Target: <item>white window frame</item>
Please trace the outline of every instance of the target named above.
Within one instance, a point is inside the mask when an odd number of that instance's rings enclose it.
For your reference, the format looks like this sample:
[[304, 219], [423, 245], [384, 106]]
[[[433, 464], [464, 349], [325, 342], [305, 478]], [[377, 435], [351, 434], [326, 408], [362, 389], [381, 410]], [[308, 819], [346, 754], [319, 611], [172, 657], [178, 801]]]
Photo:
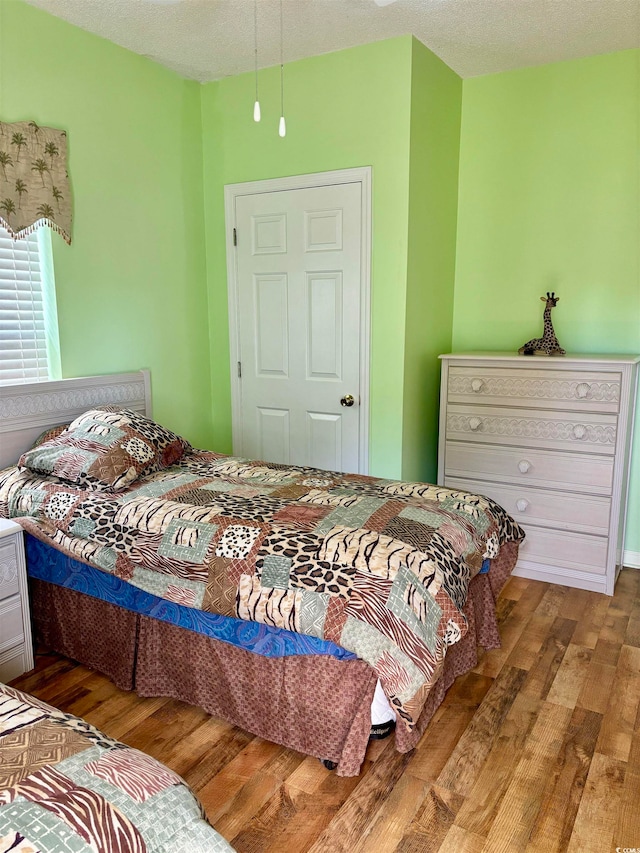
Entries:
[[17, 383], [45, 381], [62, 378], [50, 228], [42, 227], [32, 234], [18, 241], [12, 240], [8, 232], [0, 225], [0, 385], [12, 385]]

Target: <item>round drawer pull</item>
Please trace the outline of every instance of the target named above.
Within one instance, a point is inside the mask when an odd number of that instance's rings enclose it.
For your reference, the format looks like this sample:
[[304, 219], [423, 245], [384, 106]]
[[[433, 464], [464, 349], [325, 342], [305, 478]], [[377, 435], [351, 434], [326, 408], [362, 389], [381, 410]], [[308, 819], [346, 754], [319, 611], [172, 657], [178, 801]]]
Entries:
[[522, 459], [518, 464], [518, 468], [521, 473], [526, 474], [532, 468], [531, 464], [528, 460]]
[[581, 439], [585, 438], [587, 432], [585, 426], [581, 425], [582, 424], [578, 424], [573, 427], [573, 436], [577, 439], [581, 440]]
[[578, 398], [586, 398], [589, 394], [591, 390], [591, 384], [583, 382], [576, 385], [576, 394]]
[[519, 513], [523, 513], [526, 511], [529, 505], [529, 501], [523, 498], [516, 500], [516, 507]]
[[480, 427], [482, 422], [480, 418], [476, 417], [471, 417], [469, 420], [469, 428], [473, 431], [477, 431]]
[[474, 378], [471, 383], [471, 387], [473, 392], [477, 393], [481, 391], [484, 385], [484, 381], [478, 378]]

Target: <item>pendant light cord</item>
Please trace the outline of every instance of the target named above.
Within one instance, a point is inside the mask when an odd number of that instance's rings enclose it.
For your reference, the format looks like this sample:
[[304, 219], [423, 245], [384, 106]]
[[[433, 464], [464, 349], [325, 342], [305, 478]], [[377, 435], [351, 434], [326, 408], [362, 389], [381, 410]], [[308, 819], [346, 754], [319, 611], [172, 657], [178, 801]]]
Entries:
[[255, 100], [258, 101], [258, 47], [257, 24], [257, 0], [254, 0], [254, 57], [255, 79]]
[[281, 115], [284, 116], [284, 79], [283, 56], [283, 0], [280, 0], [280, 77], [281, 99]]
[[255, 81], [255, 98], [253, 114], [254, 122], [260, 122], [261, 116], [258, 87], [258, 43], [257, 20], [257, 4], [258, 0], [254, 0], [254, 59]]

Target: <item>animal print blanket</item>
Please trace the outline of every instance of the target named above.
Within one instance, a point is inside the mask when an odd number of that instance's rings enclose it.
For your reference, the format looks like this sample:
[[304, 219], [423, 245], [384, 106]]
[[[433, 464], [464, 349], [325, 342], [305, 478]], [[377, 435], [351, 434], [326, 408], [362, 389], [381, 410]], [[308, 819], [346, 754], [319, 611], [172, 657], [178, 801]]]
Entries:
[[263, 623], [330, 640], [357, 654], [373, 666], [393, 707], [409, 727], [416, 722], [429, 690], [440, 675], [447, 647], [461, 639], [468, 628], [462, 611], [470, 580], [506, 541], [521, 541], [525, 534], [503, 509], [489, 499], [426, 484], [392, 481], [249, 461], [204, 451], [187, 453], [177, 465], [140, 479], [123, 492], [88, 491], [16, 468], [0, 471], [0, 514], [18, 520], [27, 530], [73, 557], [115, 575], [144, 590], [189, 607]]
[[53, 708], [28, 695], [0, 684], [0, 852], [15, 853], [163, 853], [170, 850], [188, 850], [192, 853], [232, 853], [233, 849], [202, 817], [201, 807], [183, 780], [169, 769], [149, 756], [112, 739], [82, 720]]

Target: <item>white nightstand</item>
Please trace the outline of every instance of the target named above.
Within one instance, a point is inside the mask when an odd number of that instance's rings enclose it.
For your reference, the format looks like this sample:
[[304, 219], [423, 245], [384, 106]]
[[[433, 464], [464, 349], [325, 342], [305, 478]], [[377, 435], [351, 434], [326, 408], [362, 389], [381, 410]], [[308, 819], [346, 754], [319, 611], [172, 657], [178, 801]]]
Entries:
[[23, 530], [16, 522], [0, 518], [0, 682], [7, 682], [30, 670], [34, 666], [23, 536]]

